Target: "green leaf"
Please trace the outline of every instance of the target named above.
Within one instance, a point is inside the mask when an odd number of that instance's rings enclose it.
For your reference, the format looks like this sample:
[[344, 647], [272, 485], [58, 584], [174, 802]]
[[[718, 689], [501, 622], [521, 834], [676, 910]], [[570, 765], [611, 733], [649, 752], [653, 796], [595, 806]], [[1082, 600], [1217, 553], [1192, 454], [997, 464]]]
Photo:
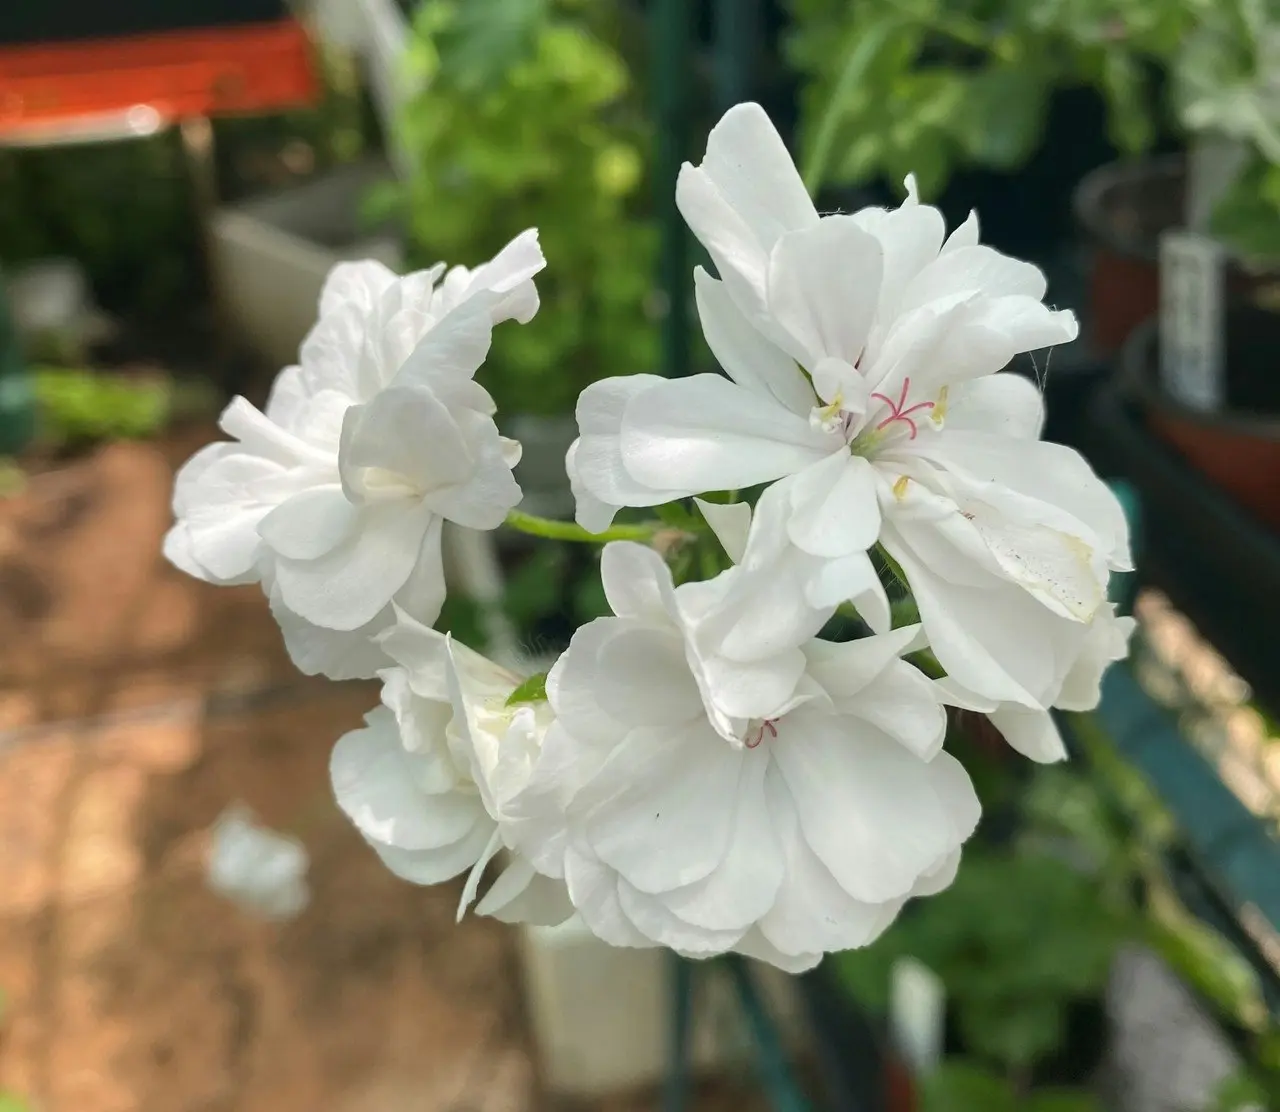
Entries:
[[1106, 50], [1103, 63], [1102, 86], [1108, 101], [1108, 126], [1109, 138], [1123, 153], [1136, 154], [1149, 150], [1155, 139], [1155, 127], [1147, 94], [1146, 81], [1143, 70], [1133, 55], [1117, 47]]
[[1016, 1097], [1009, 1082], [973, 1063], [961, 1060], [949, 1060], [944, 1062], [923, 1082], [922, 1101], [922, 1112], [1019, 1112]]
[[1048, 107], [1048, 75], [1041, 59], [1029, 59], [1013, 64], [994, 64], [971, 79], [963, 111], [956, 113], [956, 134], [965, 153], [977, 163], [999, 170], [1013, 170], [1024, 164], [1036, 150], [1042, 139]]
[[505, 72], [532, 51], [536, 32], [548, 15], [548, 0], [467, 0], [454, 8], [453, 17], [436, 38], [442, 78], [464, 89], [478, 90], [499, 80]]
[[802, 163], [802, 178], [811, 194], [816, 193], [825, 181], [829, 170], [838, 130], [849, 108], [849, 102], [859, 91], [863, 78], [891, 37], [901, 27], [901, 21], [894, 15], [876, 21], [869, 26], [856, 26], [848, 36], [847, 54], [829, 100], [819, 116], [812, 143]]
[[[1051, 998], [1026, 998], [1011, 996], [1005, 999], [974, 999], [959, 1002], [960, 1027], [966, 1044], [976, 1052], [1009, 1068], [1026, 1068], [1050, 1054], [1060, 1046], [1065, 1034], [1065, 1002]], [[1052, 944], [1045, 942], [1046, 950]]]
[[547, 698], [546, 687], [547, 673], [541, 673], [530, 677], [518, 686], [507, 699], [505, 705], [511, 706], [523, 703], [545, 702]]
[[10, 1093], [0, 1093], [0, 1112], [29, 1112], [29, 1105], [24, 1100]]
[[1048, 1090], [1032, 1094], [1019, 1112], [1103, 1112], [1103, 1105], [1095, 1095], [1084, 1091], [1058, 1090]]
[[1280, 191], [1274, 178], [1276, 171], [1259, 155], [1241, 172], [1217, 204], [1210, 221], [1210, 230], [1243, 258], [1260, 263], [1270, 263], [1280, 259], [1280, 204], [1272, 194]]

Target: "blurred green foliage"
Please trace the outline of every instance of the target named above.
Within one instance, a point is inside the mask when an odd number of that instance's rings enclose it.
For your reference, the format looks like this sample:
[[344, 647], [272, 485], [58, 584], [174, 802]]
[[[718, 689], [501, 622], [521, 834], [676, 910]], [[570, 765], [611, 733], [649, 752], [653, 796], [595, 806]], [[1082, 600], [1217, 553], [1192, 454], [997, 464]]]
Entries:
[[439, 260], [476, 266], [525, 228], [537, 226], [548, 266], [538, 280], [542, 306], [530, 325], [496, 330], [484, 381], [505, 412], [570, 413], [583, 386], [605, 375], [651, 370], [656, 360], [656, 337], [644, 311], [651, 290], [656, 231], [645, 215], [648, 131], [639, 93], [618, 47], [611, 5], [572, 0], [427, 0], [416, 10], [407, 77], [417, 91], [405, 109], [398, 130], [419, 171], [410, 183], [388, 187], [370, 201], [374, 212], [400, 211], [408, 224], [415, 263], [425, 265]]
[[177, 418], [214, 412], [218, 403], [217, 391], [209, 384], [198, 380], [178, 382], [160, 374], [153, 377], [115, 375], [96, 371], [37, 366], [32, 373], [37, 409], [38, 437], [45, 446], [60, 449], [115, 439], [143, 439], [155, 436]]
[[1102, 1112], [1102, 1104], [1089, 1093], [1049, 1089], [1028, 1094], [1020, 1094], [1015, 1084], [1002, 1075], [965, 1060], [944, 1061], [925, 1081], [921, 1098], [921, 1112]]
[[[971, 842], [951, 888], [908, 907], [899, 921], [869, 949], [832, 955], [828, 961], [843, 987], [873, 1012], [888, 1007], [890, 971], [896, 959], [911, 956], [941, 977], [968, 1058], [949, 1060], [925, 1103], [925, 1111], [1086, 1108], [1074, 1094], [1025, 1095], [1025, 1079], [1060, 1050], [1072, 1008], [1102, 998], [1115, 949], [1127, 941], [1143, 944], [1158, 954], [1218, 1017], [1245, 1037], [1249, 1069], [1223, 1090], [1223, 1111], [1238, 1112], [1249, 1105], [1244, 1096], [1261, 1091], [1268, 1095], [1262, 1107], [1280, 1107], [1280, 1031], [1266, 1008], [1258, 975], [1237, 947], [1188, 911], [1177, 894], [1167, 867], [1180, 838], [1174, 821], [1144, 778], [1119, 755], [1092, 715], [1070, 715], [1070, 729], [1085, 758], [1070, 765], [1037, 766], [1027, 780], [988, 765], [980, 789], [986, 811], [998, 800], [1017, 799], [1020, 824], [1012, 841], [998, 845]], [[950, 739], [947, 747], [962, 752], [961, 739]]]
[[1146, 64], [1169, 57], [1176, 49], [1200, 0], [887, 0], [789, 0], [797, 27], [788, 46], [791, 60], [807, 79], [802, 99], [801, 135], [805, 176], [812, 189], [822, 184], [856, 184], [884, 176], [896, 184], [913, 171], [925, 196], [937, 196], [957, 167], [978, 166], [1000, 170], [1017, 170], [1042, 142], [1051, 95], [1058, 88], [1086, 85], [1098, 89], [1108, 102], [1110, 139], [1120, 150], [1135, 154], [1154, 142], [1157, 113]]
[[1024, 1072], [1054, 1053], [1063, 1042], [1070, 1005], [1102, 997], [1112, 958], [1119, 944], [1133, 935], [1133, 924], [1097, 896], [1093, 880], [1045, 850], [968, 850], [955, 882], [946, 891], [915, 906], [872, 948], [835, 955], [832, 959], [841, 982], [858, 998], [879, 1011], [888, 1006], [889, 969], [896, 958], [911, 956], [922, 962], [941, 978], [955, 1007], [958, 1029], [970, 1053], [1008, 1073]]
[[[937, 197], [957, 169], [972, 167], [1014, 172], [1031, 157], [1043, 142], [1052, 95], [1061, 88], [1093, 87], [1106, 102], [1108, 138], [1125, 155], [1148, 151], [1161, 129], [1175, 126], [1191, 136], [1209, 129], [1243, 140], [1253, 153], [1246, 168], [1217, 207], [1214, 232], [1248, 258], [1280, 258], [1280, 88], [1275, 59], [1280, 53], [1280, 16], [1266, 0], [909, 0], [861, 0], [789, 0], [796, 27], [788, 45], [790, 59], [805, 77], [801, 117], [802, 170], [809, 187], [855, 185], [884, 177], [895, 185], [914, 172], [925, 197]], [[1169, 74], [1167, 97], [1157, 85], [1161, 73]]]

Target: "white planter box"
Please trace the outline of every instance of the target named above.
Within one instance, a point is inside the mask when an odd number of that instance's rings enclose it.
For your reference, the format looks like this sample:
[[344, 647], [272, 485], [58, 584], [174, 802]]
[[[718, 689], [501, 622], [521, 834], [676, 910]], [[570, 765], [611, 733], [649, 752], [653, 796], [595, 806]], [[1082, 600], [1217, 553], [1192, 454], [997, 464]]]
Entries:
[[403, 269], [403, 252], [397, 237], [361, 230], [360, 209], [370, 187], [391, 177], [385, 164], [362, 163], [336, 170], [300, 186], [217, 211], [210, 224], [211, 266], [220, 309], [251, 350], [276, 368], [296, 362], [298, 346], [316, 320], [319, 294], [328, 271], [340, 261], [371, 257], [396, 270]]
[[[576, 918], [559, 927], [521, 927], [520, 949], [529, 1015], [544, 1082], [550, 1092], [561, 1097], [594, 1098], [660, 1083], [667, 1070], [672, 1017], [670, 954], [661, 950], [612, 948], [599, 941]], [[692, 1060], [696, 1072], [707, 1073], [733, 1065], [748, 1068], [752, 1050], [733, 986], [721, 970], [702, 965], [696, 966], [692, 1021]], [[777, 971], [757, 965], [758, 986], [787, 1046], [799, 1046], [802, 1031], [801, 1006], [790, 978]]]

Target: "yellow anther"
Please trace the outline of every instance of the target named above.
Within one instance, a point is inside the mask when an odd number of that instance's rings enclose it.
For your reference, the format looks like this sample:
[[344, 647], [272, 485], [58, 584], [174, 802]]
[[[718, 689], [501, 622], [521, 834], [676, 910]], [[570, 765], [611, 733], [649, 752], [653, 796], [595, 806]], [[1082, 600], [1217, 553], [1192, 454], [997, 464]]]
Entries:
[[940, 425], [944, 422], [947, 413], [948, 393], [948, 387], [944, 385], [941, 389], [938, 397], [930, 413], [930, 418], [935, 424]]
[[892, 490], [897, 500], [901, 501], [905, 498], [910, 478], [906, 475], [902, 475], [893, 483]]

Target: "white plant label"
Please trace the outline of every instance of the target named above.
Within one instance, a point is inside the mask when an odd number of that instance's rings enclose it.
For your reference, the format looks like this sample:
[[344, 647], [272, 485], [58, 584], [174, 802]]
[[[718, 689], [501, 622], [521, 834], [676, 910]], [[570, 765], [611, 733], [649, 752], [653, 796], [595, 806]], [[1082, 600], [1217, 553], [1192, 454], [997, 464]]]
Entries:
[[926, 966], [914, 958], [906, 957], [893, 962], [890, 975], [890, 1025], [894, 1043], [915, 1076], [920, 1077], [931, 1073], [941, 1061], [943, 1050], [946, 991], [941, 979]]
[[1163, 234], [1160, 249], [1160, 380], [1165, 391], [1178, 402], [1190, 408], [1206, 412], [1219, 410], [1225, 402], [1225, 380], [1223, 364], [1223, 258], [1221, 248], [1214, 240], [1190, 231], [1176, 230]]

